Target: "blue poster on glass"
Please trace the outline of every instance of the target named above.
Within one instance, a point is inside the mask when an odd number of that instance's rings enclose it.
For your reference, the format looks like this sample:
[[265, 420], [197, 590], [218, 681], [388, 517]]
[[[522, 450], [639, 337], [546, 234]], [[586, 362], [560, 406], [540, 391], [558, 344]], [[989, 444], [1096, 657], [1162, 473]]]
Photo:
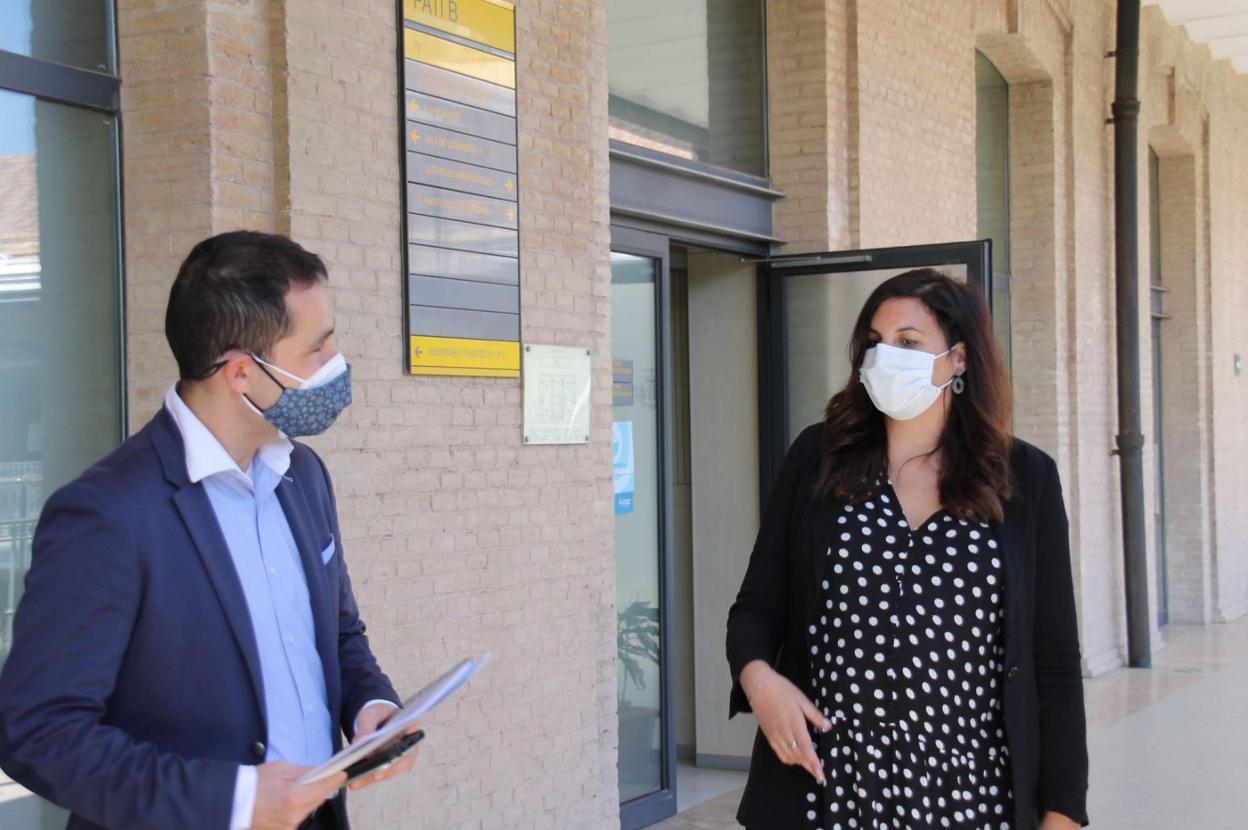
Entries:
[[635, 472], [632, 421], [614, 421], [613, 426], [613, 467], [615, 515], [633, 514], [635, 505]]

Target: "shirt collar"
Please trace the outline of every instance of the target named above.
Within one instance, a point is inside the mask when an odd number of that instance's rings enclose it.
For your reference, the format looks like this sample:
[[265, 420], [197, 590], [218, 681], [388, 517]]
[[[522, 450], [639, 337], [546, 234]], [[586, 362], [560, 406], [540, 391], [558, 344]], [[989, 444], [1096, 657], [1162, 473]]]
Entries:
[[[220, 442], [179, 396], [176, 382], [169, 388], [163, 403], [174, 419], [183, 441], [188, 477], [191, 483], [197, 483], [212, 476], [221, 475], [244, 480], [249, 488], [254, 484], [250, 473], [241, 470]], [[287, 437], [279, 432], [279, 436], [261, 446], [253, 460], [253, 469], [256, 462], [262, 463], [279, 476], [283, 476], [289, 468], [293, 445]]]

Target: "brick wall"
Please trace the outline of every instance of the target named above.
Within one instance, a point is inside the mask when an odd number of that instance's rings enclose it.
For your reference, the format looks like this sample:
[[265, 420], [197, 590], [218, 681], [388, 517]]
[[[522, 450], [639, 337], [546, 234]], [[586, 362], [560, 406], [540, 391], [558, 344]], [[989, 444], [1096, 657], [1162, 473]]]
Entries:
[[[1244, 413], [1248, 411], [1248, 344], [1244, 336], [1244, 320], [1248, 310], [1248, 241], [1243, 230], [1248, 227], [1248, 150], [1243, 137], [1248, 134], [1248, 80], [1221, 66], [1214, 76], [1207, 142], [1208, 165], [1209, 223], [1203, 230], [1211, 285], [1209, 383], [1212, 396], [1212, 440], [1208, 452], [1212, 466], [1214, 573], [1214, 619], [1225, 621], [1248, 612], [1248, 513], [1244, 509], [1244, 495], [1248, 490], [1248, 433], [1244, 428]], [[1233, 360], [1237, 353], [1246, 367], [1238, 375], [1233, 370]]]
[[523, 338], [527, 341], [590, 347], [594, 355], [593, 438], [587, 447], [522, 447], [519, 381], [408, 377], [402, 373], [399, 187], [395, 125], [398, 114], [394, 5], [302, 0], [285, 4], [289, 115], [290, 230], [295, 238], [327, 257], [336, 291], [341, 344], [355, 365], [357, 403], [319, 445], [334, 473], [355, 587], [379, 657], [401, 689], [409, 689], [462, 654], [492, 651], [497, 660], [469, 695], [431, 720], [419, 773], [401, 786], [378, 788], [353, 800], [360, 827], [605, 827], [616, 813], [614, 571], [610, 447], [610, 372], [606, 100], [604, 12], [596, 3], [528, 0], [517, 4], [519, 159]]
[[169, 383], [177, 371], [164, 339], [163, 321], [170, 283], [182, 258], [194, 243], [214, 232], [210, 92], [207, 9], [199, 0], [171, 0], [155, 3], [138, 0], [118, 0], [118, 25], [124, 137], [124, 175], [126, 291], [127, 395], [131, 431], [139, 429], [156, 410]]
[[850, 114], [854, 144], [849, 150], [857, 162], [851, 183], [851, 210], [857, 214], [856, 244], [866, 247], [932, 242], [963, 241], [974, 237], [976, 228], [975, 147], [975, 96], [973, 12], [971, 2], [914, 3], [903, 0], [877, 0], [855, 4], [856, 70], [849, 75], [856, 97], [856, 110]]
[[785, 253], [848, 248], [853, 240], [848, 199], [851, 169], [849, 124], [850, 94], [847, 73], [852, 63], [854, 39], [849, 37], [851, 3], [840, 0], [801, 0], [793, 2], [767, 4], [769, 172], [773, 186], [787, 195], [775, 205], [774, 221], [777, 235], [786, 240]]

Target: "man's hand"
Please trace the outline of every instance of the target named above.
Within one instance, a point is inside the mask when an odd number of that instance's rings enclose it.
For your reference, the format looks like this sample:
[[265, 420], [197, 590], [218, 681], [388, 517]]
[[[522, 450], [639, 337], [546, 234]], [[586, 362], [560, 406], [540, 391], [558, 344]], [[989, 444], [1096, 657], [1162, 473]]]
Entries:
[[345, 784], [346, 777], [344, 772], [314, 783], [300, 785], [297, 780], [311, 768], [280, 762], [271, 762], [257, 767], [256, 797], [250, 830], [294, 830], [340, 788]]
[[[353, 745], [358, 743], [377, 730], [397, 709], [391, 704], [378, 702], [364, 707], [356, 717], [357, 730], [352, 741]], [[419, 747], [412, 749], [401, 759], [385, 769], [351, 783], [348, 789], [355, 791], [379, 782], [405, 773], [414, 765], [416, 756], [419, 751]], [[419, 723], [413, 723], [406, 729], [405, 734], [412, 734], [420, 729]]]

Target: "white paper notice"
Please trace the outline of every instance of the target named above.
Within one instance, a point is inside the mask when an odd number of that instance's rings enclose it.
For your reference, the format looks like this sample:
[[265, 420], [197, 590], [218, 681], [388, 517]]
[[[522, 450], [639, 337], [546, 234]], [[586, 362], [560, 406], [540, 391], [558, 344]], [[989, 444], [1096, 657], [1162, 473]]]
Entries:
[[591, 358], [587, 348], [526, 344], [522, 351], [524, 442], [528, 444], [583, 444], [589, 441], [590, 418]]

